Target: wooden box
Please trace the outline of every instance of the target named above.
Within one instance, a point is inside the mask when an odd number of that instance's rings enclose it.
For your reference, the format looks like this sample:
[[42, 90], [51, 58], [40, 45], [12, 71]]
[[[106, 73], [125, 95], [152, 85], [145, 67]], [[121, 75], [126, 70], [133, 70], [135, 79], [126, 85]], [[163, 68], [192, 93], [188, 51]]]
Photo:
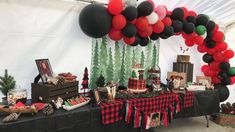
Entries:
[[64, 84], [60, 85], [55, 85], [39, 83], [32, 83], [31, 85], [32, 89], [31, 90], [31, 94], [32, 102], [37, 102], [38, 100], [42, 100], [42, 102], [51, 102], [51, 100], [56, 99], [58, 98], [56, 97], [60, 97], [64, 99], [70, 98], [74, 96], [78, 95], [78, 81], [74, 81], [76, 82], [68, 82]]
[[190, 59], [190, 56], [188, 55], [177, 55], [177, 62], [180, 62], [189, 63]]
[[189, 63], [175, 62], [173, 64], [173, 71], [178, 72], [185, 72], [187, 75], [186, 83], [189, 82], [193, 82], [193, 64]]

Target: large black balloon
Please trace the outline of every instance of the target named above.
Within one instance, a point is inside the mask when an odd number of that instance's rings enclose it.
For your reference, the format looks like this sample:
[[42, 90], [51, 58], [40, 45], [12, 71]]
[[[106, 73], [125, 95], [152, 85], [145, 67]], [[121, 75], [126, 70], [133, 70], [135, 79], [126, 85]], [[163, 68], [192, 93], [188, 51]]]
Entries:
[[83, 9], [80, 14], [79, 19], [79, 24], [82, 31], [87, 35], [94, 38], [98, 38], [102, 37], [108, 33], [110, 31], [112, 23], [112, 17], [109, 13], [106, 7], [102, 5], [98, 4], [90, 4], [84, 8]]
[[123, 12], [122, 11], [123, 17], [124, 15], [126, 19], [130, 21], [131, 21], [137, 18], [138, 15], [137, 8], [133, 6], [128, 6], [128, 8], [127, 6]]
[[140, 46], [144, 46], [148, 45], [149, 41], [149, 39], [147, 38], [141, 38], [140, 43], [139, 42]]
[[221, 62], [220, 64], [220, 68], [221, 70], [228, 71], [230, 68], [230, 63], [226, 62]]
[[136, 35], [137, 31], [136, 27], [134, 27], [136, 26], [130, 23], [129, 23], [127, 24], [126, 25], [122, 30], [123, 35], [130, 38]]
[[162, 32], [160, 35], [160, 38], [164, 39], [168, 39], [170, 37], [165, 36]]
[[196, 25], [202, 25], [207, 26], [207, 25], [209, 21], [208, 16], [204, 15], [205, 14], [201, 14], [197, 16], [196, 21]]
[[183, 23], [182, 22], [178, 20], [174, 20], [172, 23], [172, 27], [173, 27], [175, 33], [176, 33], [180, 32], [183, 28]]
[[195, 30], [195, 25], [193, 23], [189, 22], [190, 23], [184, 23], [183, 27], [183, 31], [187, 34], [192, 34]]
[[165, 26], [163, 31], [162, 34], [167, 37], [169, 38], [170, 37], [174, 35], [174, 30], [172, 26]]
[[189, 16], [186, 18], [187, 22], [192, 22], [190, 23], [196, 24], [196, 17], [192, 16]]
[[224, 101], [228, 99], [226, 98], [228, 98], [230, 93], [229, 92], [228, 88], [224, 85], [219, 84], [215, 84], [214, 87], [214, 88], [218, 90], [220, 102], [224, 102]]
[[207, 37], [206, 35], [205, 41], [209, 41], [212, 40], [213, 32], [207, 32]]
[[149, 2], [147, 1], [143, 1], [145, 2], [140, 3], [137, 8], [138, 10], [138, 16], [146, 16], [150, 15], [153, 11], [154, 9], [153, 5]]
[[210, 41], [206, 41], [206, 47], [210, 48], [210, 49], [215, 47], [216, 46], [216, 42], [212, 40], [208, 40]]
[[210, 20], [207, 25], [206, 28], [207, 28], [207, 32], [210, 32], [214, 30], [212, 29], [214, 29], [216, 25], [215, 22]]
[[212, 55], [211, 55], [207, 53], [203, 55], [203, 61], [207, 63], [209, 63], [213, 61], [214, 60]]
[[160, 35], [159, 37], [159, 34], [155, 33], [152, 33], [150, 37], [151, 40], [155, 40], [159, 39]]
[[183, 9], [179, 8], [175, 8], [172, 12], [171, 17], [173, 20], [178, 20], [183, 21], [184, 16], [184, 12]]

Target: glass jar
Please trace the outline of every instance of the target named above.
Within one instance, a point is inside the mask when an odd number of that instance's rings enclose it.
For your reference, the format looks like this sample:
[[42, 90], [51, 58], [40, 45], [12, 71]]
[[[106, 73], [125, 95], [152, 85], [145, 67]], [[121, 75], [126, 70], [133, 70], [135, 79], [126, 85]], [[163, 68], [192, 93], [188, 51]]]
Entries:
[[10, 90], [7, 94], [8, 105], [9, 104], [13, 104], [13, 105], [19, 102], [19, 101], [24, 104], [26, 103], [27, 99], [27, 89], [12, 89], [14, 90]]

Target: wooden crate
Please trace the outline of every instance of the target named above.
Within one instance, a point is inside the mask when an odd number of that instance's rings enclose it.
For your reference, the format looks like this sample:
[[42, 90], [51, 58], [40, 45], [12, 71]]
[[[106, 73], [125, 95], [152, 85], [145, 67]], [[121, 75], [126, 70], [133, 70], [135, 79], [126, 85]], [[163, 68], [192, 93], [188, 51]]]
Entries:
[[37, 102], [38, 100], [42, 100], [44, 102], [52, 102], [50, 101], [54, 99], [54, 100], [58, 97], [60, 97], [64, 99], [70, 98], [74, 96], [78, 95], [78, 81], [74, 81], [76, 82], [70, 82], [60, 85], [55, 85], [39, 83], [32, 83], [31, 85], [32, 89], [31, 90], [31, 94], [32, 102]]
[[184, 72], [188, 75], [187, 76], [186, 82], [193, 82], [193, 64], [189, 63], [175, 62], [173, 64], [173, 71], [178, 72]]

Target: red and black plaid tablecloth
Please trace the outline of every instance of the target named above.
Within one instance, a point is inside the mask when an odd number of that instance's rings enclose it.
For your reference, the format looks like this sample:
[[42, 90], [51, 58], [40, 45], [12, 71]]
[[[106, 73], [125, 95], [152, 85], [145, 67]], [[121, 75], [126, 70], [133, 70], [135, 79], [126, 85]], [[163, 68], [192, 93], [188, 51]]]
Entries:
[[[172, 93], [168, 93], [170, 94], [165, 94], [157, 96], [150, 98], [144, 98], [130, 99], [126, 100], [129, 104], [148, 114], [155, 112], [162, 111], [168, 108], [169, 107], [171, 107], [174, 102], [180, 101], [179, 96], [178, 94]], [[124, 118], [120, 111], [123, 109], [125, 101], [123, 100], [116, 100], [115, 103], [112, 103], [102, 102], [100, 105], [102, 109], [102, 123], [105, 124], [110, 124], [121, 120]], [[194, 93], [192, 92], [187, 92], [183, 97], [183, 102], [181, 108], [187, 108], [193, 106], [194, 98]]]

